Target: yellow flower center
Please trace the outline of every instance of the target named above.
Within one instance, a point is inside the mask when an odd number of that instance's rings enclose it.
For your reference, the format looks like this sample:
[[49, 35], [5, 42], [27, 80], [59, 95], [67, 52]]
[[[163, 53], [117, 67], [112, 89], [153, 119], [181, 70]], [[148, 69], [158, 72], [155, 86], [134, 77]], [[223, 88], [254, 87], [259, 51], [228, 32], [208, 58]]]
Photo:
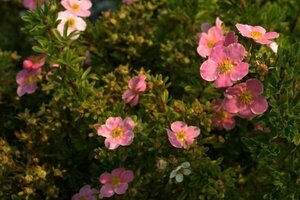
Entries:
[[207, 45], [209, 49], [210, 48], [213, 48], [216, 42], [214, 39], [210, 39], [212, 40], [209, 40]]
[[179, 131], [181, 132], [177, 132], [176, 135], [177, 139], [181, 141], [184, 141], [186, 136], [186, 133], [183, 131]]
[[225, 60], [219, 64], [219, 71], [221, 74], [225, 74], [231, 72], [232, 68], [233, 70], [233, 65], [231, 61], [227, 60]]
[[30, 85], [36, 82], [37, 81], [37, 77], [35, 76], [29, 76], [28, 78], [27, 76], [26, 83], [26, 84]]
[[71, 7], [72, 10], [76, 11], [80, 10], [80, 6], [77, 4], [72, 4]]
[[263, 36], [264, 35], [260, 32], [256, 31], [252, 31], [250, 34], [251, 36], [254, 40], [258, 40], [262, 38]]
[[112, 177], [112, 185], [116, 187], [117, 186], [121, 184], [121, 179], [118, 177]]
[[112, 132], [111, 134], [113, 138], [118, 138], [122, 137], [123, 133], [124, 134], [121, 128], [117, 127], [119, 128], [115, 128]]
[[250, 91], [246, 90], [248, 91], [244, 91], [239, 97], [239, 100], [241, 104], [246, 105], [250, 104], [253, 100], [253, 96]]
[[73, 27], [75, 24], [75, 20], [73, 19], [68, 19], [67, 24], [68, 22], [68, 27]]

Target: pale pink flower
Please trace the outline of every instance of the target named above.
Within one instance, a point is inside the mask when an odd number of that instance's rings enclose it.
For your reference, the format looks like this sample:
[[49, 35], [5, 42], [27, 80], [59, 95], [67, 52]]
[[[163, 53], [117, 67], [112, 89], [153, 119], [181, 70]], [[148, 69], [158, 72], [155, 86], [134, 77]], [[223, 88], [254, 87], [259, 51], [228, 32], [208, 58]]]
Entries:
[[86, 23], [82, 18], [78, 17], [70, 12], [68, 11], [58, 12], [58, 20], [61, 20], [57, 28], [59, 32], [63, 37], [64, 33], [64, 27], [66, 23], [68, 26], [67, 33], [67, 37], [71, 32], [75, 31], [78, 33], [71, 38], [73, 41], [79, 37], [78, 31], [84, 31], [86, 28]]
[[252, 38], [255, 42], [262, 44], [269, 44], [272, 42], [271, 39], [274, 39], [279, 37], [279, 34], [276, 32], [266, 32], [266, 31], [263, 27], [259, 26], [253, 26], [242, 24], [236, 24], [236, 27], [239, 31], [244, 37]]
[[77, 194], [73, 195], [71, 200], [97, 200], [96, 196], [94, 195], [97, 194], [97, 190], [90, 187], [92, 186], [89, 185], [84, 185]]
[[138, 1], [136, 0], [123, 0], [122, 2], [129, 5], [132, 4], [132, 3]]
[[17, 92], [18, 96], [22, 96], [26, 93], [30, 94], [35, 92], [38, 87], [37, 86], [38, 77], [41, 73], [41, 68], [36, 69], [30, 70], [24, 69], [19, 72], [18, 73], [16, 77], [16, 81], [18, 84]]
[[219, 99], [214, 102], [214, 115], [213, 124], [217, 127], [221, 129], [224, 128], [227, 130], [230, 130], [234, 128], [235, 126], [235, 124], [234, 115], [226, 111], [223, 106], [223, 100]]
[[171, 130], [169, 129], [167, 129], [168, 138], [172, 146], [176, 147], [177, 148], [183, 148], [187, 149], [189, 146], [190, 145], [194, 143], [194, 139], [200, 135], [200, 130], [198, 127], [194, 126], [187, 126], [187, 124], [181, 121], [176, 121], [171, 124]]
[[124, 168], [117, 168], [113, 170], [112, 170], [111, 174], [107, 172], [104, 172], [99, 178], [100, 183], [104, 184], [103, 185], [100, 190], [100, 196], [105, 197], [110, 197], [114, 195], [115, 193], [119, 195], [126, 193], [126, 192], [128, 188], [128, 183], [132, 182], [134, 178], [133, 172], [131, 170], [127, 170]]
[[146, 76], [144, 75], [138, 75], [140, 76], [135, 76], [129, 81], [128, 86], [129, 89], [127, 90], [123, 93], [122, 98], [125, 102], [125, 103], [129, 103], [132, 106], [134, 106], [138, 104], [139, 99], [139, 95], [146, 90]]
[[23, 62], [23, 68], [26, 69], [36, 69], [40, 68], [45, 64], [45, 60], [46, 56], [45, 54], [42, 54], [38, 55], [33, 55], [26, 58]]
[[[217, 45], [222, 45], [224, 41], [224, 35], [221, 25], [222, 25], [222, 21], [218, 18], [216, 20], [216, 26], [209, 28], [207, 32], [202, 32], [200, 35], [197, 51], [200, 56], [205, 57], [209, 56], [214, 46], [215, 47]], [[205, 30], [208, 28], [208, 25], [204, 25], [207, 26], [202, 28]]]
[[72, 13], [73, 14], [77, 16], [83, 17], [87, 17], [90, 16], [91, 12], [89, 10], [92, 6], [92, 2], [89, 0], [62, 0], [61, 3], [65, 9]]
[[227, 87], [232, 86], [234, 82], [240, 80], [248, 74], [248, 70], [249, 66], [248, 63], [242, 62], [245, 56], [245, 49], [241, 44], [237, 43], [233, 43], [225, 47], [221, 45], [215, 47], [212, 51], [208, 59], [201, 65], [200, 70], [200, 74], [203, 79], [207, 81], [215, 81], [214, 84], [216, 88]]
[[247, 81], [236, 85], [227, 89], [226, 90], [224, 94], [225, 97], [224, 102], [224, 107], [228, 112], [233, 113], [242, 118], [247, 118], [249, 119], [254, 117], [263, 113], [267, 110], [268, 106], [268, 102], [266, 100], [262, 95], [263, 91], [263, 86], [261, 82], [257, 79], [248, 79]]
[[28, 9], [33, 10], [34, 10], [38, 7], [36, 6], [40, 6], [44, 4], [46, 0], [23, 0], [23, 6]]
[[106, 138], [105, 141], [105, 145], [107, 148], [111, 150], [115, 149], [121, 145], [122, 146], [126, 146], [130, 145], [133, 141], [134, 135], [133, 130], [135, 125], [134, 121], [130, 118], [128, 117], [124, 120], [123, 121], [121, 117], [109, 117], [106, 121], [106, 123], [100, 126], [97, 131], [97, 134]]

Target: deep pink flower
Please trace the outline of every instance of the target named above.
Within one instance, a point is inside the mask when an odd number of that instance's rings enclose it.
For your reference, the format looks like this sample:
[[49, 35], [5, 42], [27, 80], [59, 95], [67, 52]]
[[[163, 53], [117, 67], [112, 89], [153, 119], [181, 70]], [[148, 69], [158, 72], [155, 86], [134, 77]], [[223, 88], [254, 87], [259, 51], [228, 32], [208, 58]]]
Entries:
[[96, 199], [95, 194], [97, 194], [97, 190], [90, 187], [92, 186], [89, 185], [84, 185], [77, 194], [73, 195], [71, 200], [97, 200], [97, 197]]
[[[222, 45], [224, 41], [224, 34], [221, 26], [222, 24], [222, 22], [218, 17], [216, 21], [216, 26], [209, 28], [207, 32], [203, 32], [200, 34], [199, 43], [197, 49], [198, 54], [203, 57], [205, 57], [209, 56], [214, 46], [215, 47], [217, 45]], [[206, 27], [203, 28], [207, 29], [208, 28], [207, 24]]]
[[34, 10], [38, 7], [36, 6], [40, 6], [44, 4], [46, 0], [23, 0], [23, 6], [28, 9], [33, 10]]
[[33, 55], [26, 58], [23, 62], [23, 68], [26, 69], [36, 69], [40, 68], [45, 64], [45, 60], [46, 56], [45, 54], [42, 54], [38, 55]]
[[129, 5], [132, 4], [132, 3], [138, 1], [136, 0], [123, 0], [122, 2]]
[[236, 27], [239, 31], [244, 37], [252, 38], [254, 40], [258, 43], [263, 44], [269, 44], [272, 42], [271, 39], [274, 39], [279, 37], [279, 34], [276, 32], [266, 32], [266, 31], [263, 27], [259, 26], [253, 26], [242, 24], [236, 24]]
[[110, 197], [114, 195], [115, 193], [120, 195], [123, 194], [127, 191], [128, 187], [128, 183], [130, 183], [134, 178], [133, 172], [131, 170], [127, 170], [124, 168], [115, 168], [111, 173], [105, 172], [99, 177], [99, 180], [103, 185], [100, 190], [100, 196], [105, 197]]
[[24, 69], [19, 72], [18, 73], [16, 77], [16, 81], [18, 84], [17, 92], [18, 96], [22, 96], [26, 93], [30, 94], [36, 92], [34, 91], [38, 88], [37, 85], [38, 77], [41, 73], [41, 68], [36, 69], [30, 70]]
[[224, 107], [228, 112], [237, 114], [239, 117], [244, 118], [253, 118], [254, 116], [259, 115], [263, 113], [267, 110], [268, 106], [268, 102], [266, 100], [262, 95], [263, 91], [263, 86], [261, 82], [257, 79], [250, 79], [245, 82], [236, 85], [227, 89], [226, 90], [224, 94], [225, 97], [224, 102]]
[[207, 81], [215, 81], [214, 85], [216, 88], [227, 87], [232, 86], [234, 82], [240, 80], [248, 74], [249, 64], [241, 61], [244, 59], [245, 53], [245, 49], [241, 44], [237, 43], [233, 43], [225, 47], [221, 45], [218, 46], [213, 49], [208, 59], [201, 65], [200, 70], [200, 74], [203, 79]]
[[121, 117], [109, 117], [106, 121], [106, 123], [100, 126], [97, 131], [97, 134], [106, 138], [105, 141], [105, 145], [108, 149], [112, 150], [115, 149], [121, 145], [122, 146], [126, 146], [130, 145], [133, 141], [134, 135], [133, 130], [135, 125], [134, 121], [130, 118], [128, 117], [124, 120], [123, 121]]
[[132, 78], [131, 79], [128, 84], [129, 89], [124, 92], [122, 96], [122, 99], [126, 102], [124, 103], [128, 103], [132, 106], [134, 106], [138, 104], [139, 98], [140, 93], [145, 91], [146, 89], [146, 76], [144, 75], [138, 75], [140, 76], [135, 76]]
[[168, 138], [172, 146], [176, 147], [177, 148], [187, 148], [190, 146], [189, 145], [193, 144], [195, 138], [199, 136], [200, 134], [200, 130], [198, 127], [194, 126], [187, 126], [187, 124], [181, 121], [176, 121], [171, 124], [171, 130], [169, 129], [167, 129]]
[[73, 14], [77, 16], [83, 17], [87, 17], [90, 16], [91, 12], [89, 10], [92, 6], [92, 2], [89, 0], [62, 0], [61, 3], [65, 9], [72, 13]]
[[234, 115], [226, 111], [223, 106], [223, 100], [219, 99], [214, 102], [214, 108], [215, 116], [214, 114], [213, 124], [217, 127], [221, 129], [224, 128], [227, 130], [230, 130], [234, 128], [235, 126], [235, 124]]

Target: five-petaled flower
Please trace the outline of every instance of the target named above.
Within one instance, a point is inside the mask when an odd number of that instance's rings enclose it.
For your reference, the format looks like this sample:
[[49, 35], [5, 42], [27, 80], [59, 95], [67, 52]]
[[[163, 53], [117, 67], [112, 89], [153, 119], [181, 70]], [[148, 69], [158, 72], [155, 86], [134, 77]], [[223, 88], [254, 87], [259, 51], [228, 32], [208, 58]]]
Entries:
[[92, 186], [89, 185], [85, 185], [80, 189], [79, 193], [73, 195], [71, 200], [95, 200], [97, 199], [95, 195], [97, 194], [97, 190], [90, 187]]
[[99, 178], [100, 183], [104, 184], [103, 185], [100, 190], [100, 196], [105, 197], [110, 197], [114, 195], [115, 193], [119, 195], [123, 194], [127, 191], [128, 187], [128, 183], [130, 183], [134, 178], [133, 172], [131, 170], [127, 170], [124, 168], [117, 168], [113, 170], [112, 170], [111, 174], [107, 172], [104, 172]]
[[63, 37], [64, 35], [64, 28], [66, 24], [68, 27], [67, 32], [67, 36], [72, 32], [76, 31], [76, 34], [71, 37], [72, 40], [74, 40], [78, 38], [79, 36], [78, 31], [84, 31], [86, 28], [86, 22], [81, 18], [75, 15], [68, 11], [58, 12], [58, 20], [61, 20], [57, 28], [59, 32]]
[[246, 53], [245, 49], [241, 44], [237, 43], [233, 43], [225, 47], [221, 45], [214, 47], [208, 59], [201, 65], [200, 70], [200, 74], [203, 79], [207, 81], [215, 81], [214, 84], [216, 88], [228, 87], [233, 85], [234, 82], [240, 80], [248, 74], [248, 70], [249, 66], [248, 63], [242, 62], [244, 58]]
[[106, 138], [105, 141], [105, 145], [108, 149], [112, 150], [115, 149], [121, 145], [122, 146], [127, 146], [131, 144], [133, 142], [134, 134], [133, 130], [135, 125], [134, 121], [130, 118], [128, 117], [124, 120], [123, 121], [121, 117], [109, 117], [106, 121], [106, 123], [100, 126], [97, 131], [97, 134]]
[[62, 0], [61, 3], [65, 9], [74, 15], [82, 17], [86, 17], [90, 16], [91, 12], [89, 10], [92, 6], [92, 2], [89, 0]]
[[247, 118], [249, 119], [254, 117], [263, 113], [267, 110], [268, 106], [268, 102], [266, 100], [262, 95], [263, 91], [263, 86], [261, 82], [257, 79], [248, 79], [246, 82], [240, 83], [232, 87], [226, 89], [225, 93], [224, 94], [225, 97], [224, 102], [224, 107], [228, 112], [233, 113], [242, 118]]
[[235, 126], [235, 124], [234, 115], [226, 111], [223, 106], [224, 106], [223, 101], [224, 100], [218, 99], [214, 101], [214, 115], [213, 124], [217, 127], [221, 129], [224, 128], [227, 130], [230, 130], [234, 128]]
[[172, 146], [176, 147], [177, 148], [187, 148], [192, 144], [194, 143], [194, 139], [200, 135], [200, 130], [198, 127], [194, 126], [187, 126], [187, 124], [181, 121], [176, 121], [171, 124], [171, 130], [169, 129], [167, 129], [168, 138]]
[[143, 75], [135, 76], [129, 81], [128, 86], [129, 89], [124, 92], [122, 96], [122, 99], [126, 102], [124, 103], [128, 103], [132, 106], [134, 106], [138, 104], [139, 98], [140, 93], [144, 92], [146, 89], [146, 76], [142, 74]]
[[39, 69], [31, 69], [33, 70], [24, 69], [19, 72], [18, 73], [16, 77], [16, 81], [18, 84], [17, 92], [18, 96], [22, 96], [26, 93], [30, 94], [35, 92], [38, 87], [37, 86], [38, 77], [41, 73], [41, 68], [37, 68]]
[[185, 162], [183, 163], [170, 173], [170, 178], [174, 178], [175, 177], [176, 182], [180, 183], [181, 182], [182, 182], [184, 177], [183, 175], [187, 176], [191, 174], [191, 170], [188, 168], [190, 168], [190, 164], [189, 162]]
[[279, 34], [276, 32], [266, 32], [266, 31], [263, 27], [259, 26], [254, 26], [242, 24], [237, 23], [239, 24], [236, 24], [236, 27], [239, 31], [244, 37], [252, 38], [255, 42], [262, 44], [270, 44], [272, 43], [271, 39], [274, 39], [279, 37]]

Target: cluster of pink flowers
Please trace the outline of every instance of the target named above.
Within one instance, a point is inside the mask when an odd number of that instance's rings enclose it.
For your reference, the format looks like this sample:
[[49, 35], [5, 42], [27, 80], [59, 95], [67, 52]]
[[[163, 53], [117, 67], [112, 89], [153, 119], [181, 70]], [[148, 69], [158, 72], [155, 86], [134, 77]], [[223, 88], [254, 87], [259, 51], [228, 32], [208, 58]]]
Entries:
[[[222, 27], [222, 22], [218, 17], [215, 26], [211, 26], [208, 24], [202, 24], [202, 33], [200, 34], [199, 43], [197, 49], [198, 54], [203, 57], [207, 57], [209, 58], [200, 65], [200, 75], [204, 80], [212, 82], [213, 80], [215, 88], [227, 88], [224, 93], [224, 100], [221, 99], [214, 101], [214, 105], [215, 117], [213, 122], [217, 127], [229, 130], [235, 127], [235, 123], [234, 116], [250, 119], [265, 112], [268, 108], [268, 104], [266, 100], [263, 96], [263, 85], [258, 79], [252, 78], [247, 80], [247, 81], [235, 84], [238, 81], [244, 78], [249, 73], [249, 64], [244, 61], [246, 54], [245, 48], [242, 44], [238, 43], [238, 39], [235, 35], [233, 31], [229, 31], [225, 36]], [[277, 53], [277, 44], [271, 41], [271, 39], [279, 38], [279, 34], [275, 32], [267, 32], [262, 26], [253, 26], [241, 24], [236, 24], [236, 28], [238, 29], [242, 36], [253, 39], [256, 42], [262, 44], [269, 45], [274, 52]]]
[[146, 76], [142, 74], [143, 75], [135, 76], [129, 81], [128, 86], [129, 89], [124, 92], [122, 96], [122, 100], [123, 99], [125, 103], [129, 103], [132, 107], [137, 105], [139, 100], [139, 95], [146, 90]]
[[60, 20], [60, 23], [59, 23], [57, 28], [59, 32], [63, 37], [64, 33], [64, 27], [67, 26], [67, 36], [71, 34], [73, 31], [76, 34], [71, 37], [72, 41], [73, 40], [77, 39], [79, 36], [79, 32], [85, 30], [87, 25], [86, 22], [80, 17], [86, 17], [90, 16], [91, 12], [89, 10], [92, 6], [92, 2], [89, 0], [62, 0], [61, 3], [62, 5], [66, 10], [58, 13], [58, 20]]
[[23, 61], [23, 67], [24, 69], [19, 72], [16, 76], [16, 81], [18, 85], [17, 92], [18, 96], [22, 96], [27, 93], [30, 94], [35, 92], [38, 87], [37, 88], [37, 83], [41, 74], [43, 65], [45, 64], [45, 60], [46, 56], [47, 55], [41, 54], [40, 55], [30, 56]]

